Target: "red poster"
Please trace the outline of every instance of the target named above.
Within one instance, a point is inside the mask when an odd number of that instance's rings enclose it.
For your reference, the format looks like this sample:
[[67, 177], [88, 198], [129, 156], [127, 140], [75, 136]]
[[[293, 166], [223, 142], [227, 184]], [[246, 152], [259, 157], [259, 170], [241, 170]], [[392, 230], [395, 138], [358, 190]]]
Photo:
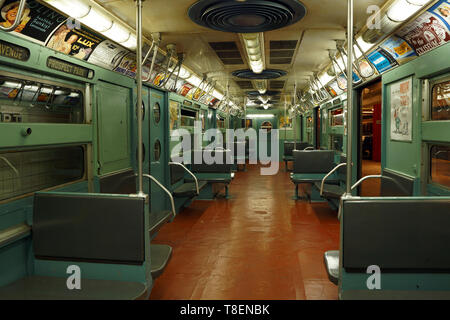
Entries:
[[399, 31], [398, 35], [410, 43], [415, 49], [418, 55], [422, 55], [450, 41], [450, 32], [446, 25], [436, 16], [432, 13], [426, 12], [418, 18], [416, 20]]

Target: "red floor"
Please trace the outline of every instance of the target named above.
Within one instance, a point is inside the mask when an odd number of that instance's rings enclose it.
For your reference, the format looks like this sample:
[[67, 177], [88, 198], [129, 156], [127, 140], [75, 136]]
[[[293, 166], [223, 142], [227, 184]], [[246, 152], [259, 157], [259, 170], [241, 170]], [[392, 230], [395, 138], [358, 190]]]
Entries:
[[295, 186], [290, 182], [289, 173], [281, 172], [275, 176], [260, 176], [259, 166], [248, 166], [248, 172], [238, 173], [230, 188], [232, 200], [218, 200], [211, 202], [197, 201], [177, 217], [174, 222], [163, 227], [154, 243], [170, 244], [174, 249], [172, 260], [163, 275], [156, 280], [150, 299], [204, 299], [208, 300], [263, 299], [337, 299], [337, 287], [329, 282], [323, 263], [323, 253], [327, 250], [337, 249], [339, 242], [339, 223], [337, 219], [337, 213], [332, 211], [327, 204], [312, 204], [302, 201], [291, 200]]

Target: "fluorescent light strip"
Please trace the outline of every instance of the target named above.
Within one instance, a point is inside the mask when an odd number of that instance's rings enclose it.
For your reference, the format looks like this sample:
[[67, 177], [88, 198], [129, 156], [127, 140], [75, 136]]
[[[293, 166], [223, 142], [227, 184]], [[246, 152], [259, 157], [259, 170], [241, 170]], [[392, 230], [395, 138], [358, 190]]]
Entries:
[[129, 27], [125, 25], [105, 9], [100, 6], [90, 2], [88, 3], [83, 0], [45, 0], [46, 3], [52, 6], [70, 17], [75, 18], [88, 27], [100, 33], [106, 37], [132, 50], [136, 50], [136, 40], [135, 31]]
[[241, 34], [242, 39], [246, 50], [249, 63], [251, 69], [254, 73], [259, 74], [264, 71], [265, 65], [263, 60], [263, 56], [262, 41], [261, 42], [262, 36], [258, 33], [250, 33], [246, 34]]
[[249, 114], [245, 117], [248, 119], [252, 119], [269, 118], [273, 118], [276, 116], [273, 114]]

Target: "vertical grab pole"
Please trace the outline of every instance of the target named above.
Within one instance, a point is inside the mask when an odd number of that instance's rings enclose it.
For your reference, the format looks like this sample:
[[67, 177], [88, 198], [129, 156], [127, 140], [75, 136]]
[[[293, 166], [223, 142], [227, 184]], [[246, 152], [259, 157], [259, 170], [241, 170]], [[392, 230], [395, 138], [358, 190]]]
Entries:
[[[347, 74], [347, 187], [347, 194], [351, 196], [352, 176], [352, 162], [353, 164], [352, 154], [353, 150], [352, 149], [352, 126], [353, 98], [353, 55], [348, 53]], [[348, 52], [352, 52], [353, 46], [353, 34], [354, 14], [353, 10], [354, 2], [353, 0], [348, 0], [348, 9], [347, 38]]]
[[136, 21], [137, 47], [136, 51], [137, 59], [137, 71], [136, 75], [137, 91], [137, 110], [138, 118], [137, 120], [138, 140], [138, 195], [144, 195], [143, 184], [143, 138], [142, 129], [143, 125], [142, 116], [143, 115], [142, 108], [142, 60], [143, 62], [142, 54], [142, 37], [143, 39], [142, 30], [142, 4], [144, 0], [136, 0], [137, 9], [136, 12]]
[[294, 113], [294, 150], [297, 150], [297, 109], [296, 111], [297, 105], [296, 107], [297, 101], [297, 95], [296, 97], [297, 89], [297, 84], [295, 81], [294, 88], [294, 109], [293, 107]]

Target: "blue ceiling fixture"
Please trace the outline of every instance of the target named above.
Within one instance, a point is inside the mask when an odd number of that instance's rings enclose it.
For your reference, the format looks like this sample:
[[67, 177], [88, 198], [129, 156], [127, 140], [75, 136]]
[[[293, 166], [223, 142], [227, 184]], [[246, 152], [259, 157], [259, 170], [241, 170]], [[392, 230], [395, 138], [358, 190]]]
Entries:
[[243, 1], [231, 0], [201, 0], [192, 5], [188, 11], [188, 14], [192, 21], [202, 26], [219, 31], [238, 33], [256, 33], [269, 31], [285, 27], [295, 23], [302, 19], [306, 14], [306, 9], [304, 5], [296, 0], [247, 0]]

